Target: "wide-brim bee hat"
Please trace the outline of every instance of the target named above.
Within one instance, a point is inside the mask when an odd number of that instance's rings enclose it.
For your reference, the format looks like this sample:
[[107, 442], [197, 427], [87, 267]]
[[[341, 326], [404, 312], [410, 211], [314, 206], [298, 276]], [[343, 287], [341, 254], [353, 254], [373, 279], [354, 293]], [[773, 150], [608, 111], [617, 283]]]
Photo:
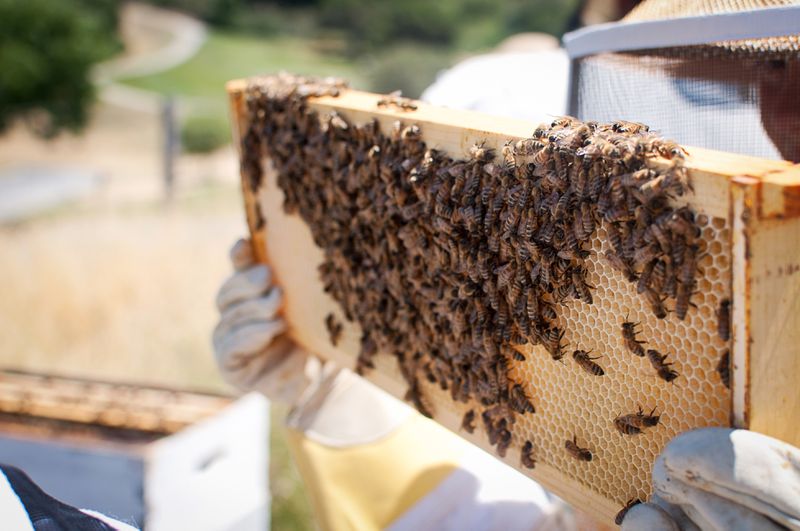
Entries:
[[800, 159], [800, 0], [645, 0], [619, 22], [590, 26], [566, 35], [563, 41], [571, 59], [570, 112], [582, 119], [606, 121], [621, 119], [640, 121], [683, 144], [771, 158]]

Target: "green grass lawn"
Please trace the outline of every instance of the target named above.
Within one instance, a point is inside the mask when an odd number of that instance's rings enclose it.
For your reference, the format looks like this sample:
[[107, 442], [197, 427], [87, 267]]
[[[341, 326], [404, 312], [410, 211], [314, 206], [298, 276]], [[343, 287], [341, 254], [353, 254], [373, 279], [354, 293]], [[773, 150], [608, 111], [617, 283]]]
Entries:
[[[288, 35], [265, 37], [212, 31], [208, 39], [195, 56], [185, 63], [171, 70], [150, 76], [125, 79], [120, 81], [135, 87], [177, 97], [182, 111], [182, 131], [194, 137], [209, 135], [224, 142], [230, 134], [227, 98], [224, 87], [226, 82], [259, 74], [275, 73], [283, 70], [298, 74], [320, 76], [337, 76], [345, 78], [355, 87], [364, 87], [363, 76], [358, 73], [356, 65], [340, 56], [322, 51], [324, 45], [310, 39]], [[189, 151], [203, 151], [210, 148], [200, 148], [184, 136], [185, 148]]]
[[123, 82], [133, 86], [166, 94], [188, 97], [224, 100], [224, 85], [228, 80], [266, 73], [273, 73], [282, 70], [300, 74], [323, 76], [335, 75], [349, 79], [354, 86], [362, 86], [362, 81], [354, 64], [341, 57], [324, 53], [314, 47], [313, 41], [291, 36], [280, 36], [263, 38], [212, 31], [198, 54], [187, 62], [171, 70], [151, 76], [123, 80]]

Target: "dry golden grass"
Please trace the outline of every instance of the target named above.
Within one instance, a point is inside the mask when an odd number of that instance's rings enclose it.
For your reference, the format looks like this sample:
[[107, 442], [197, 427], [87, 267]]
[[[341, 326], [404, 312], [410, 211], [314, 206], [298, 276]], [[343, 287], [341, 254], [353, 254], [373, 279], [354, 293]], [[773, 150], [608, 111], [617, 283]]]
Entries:
[[245, 229], [239, 209], [212, 209], [209, 215], [184, 207], [164, 214], [156, 210], [125, 214], [99, 213], [64, 216], [12, 228], [0, 228], [0, 278], [4, 287], [0, 303], [0, 364], [6, 367], [181, 387], [220, 388], [220, 382], [213, 361], [209, 338], [217, 317], [213, 302], [216, 290], [229, 272], [227, 248]]

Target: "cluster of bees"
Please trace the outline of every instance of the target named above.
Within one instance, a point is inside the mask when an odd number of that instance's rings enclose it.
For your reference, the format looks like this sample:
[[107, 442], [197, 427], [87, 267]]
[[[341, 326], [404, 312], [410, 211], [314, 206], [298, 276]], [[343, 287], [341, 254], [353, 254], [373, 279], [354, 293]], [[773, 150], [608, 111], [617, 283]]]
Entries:
[[[359, 323], [362, 333], [357, 372], [371, 369], [377, 352], [393, 354], [408, 385], [407, 400], [428, 417], [433, 411], [420, 385], [424, 380], [448, 392], [454, 401], [475, 404], [463, 417], [462, 428], [471, 434], [480, 418], [491, 443], [502, 457], [512, 443], [515, 416], [535, 414], [535, 407], [523, 386], [509, 375], [510, 360], [525, 360], [521, 345], [541, 345], [555, 362], [565, 357], [564, 331], [559, 325], [559, 309], [573, 298], [591, 305], [593, 287], [586, 281], [590, 241], [602, 223], [606, 228], [610, 250], [603, 257], [637, 287], [656, 317], [663, 318], [671, 311], [683, 320], [690, 306], [701, 245], [692, 210], [672, 207], [670, 201], [691, 189], [682, 165], [684, 150], [634, 122], [585, 123], [566, 116], [536, 129], [530, 138], [507, 143], [499, 153], [481, 144], [473, 145], [467, 158], [457, 159], [426, 145], [418, 126], [399, 122], [383, 131], [376, 120], [356, 125], [337, 113], [320, 115], [307, 107], [307, 96], [336, 93], [344, 86], [341, 82], [283, 76], [258, 80], [247, 89], [249, 125], [243, 138], [242, 167], [254, 191], [262, 180], [261, 158], [269, 157], [278, 173], [277, 183], [285, 195], [285, 211], [299, 214], [310, 228], [316, 245], [324, 251], [324, 261], [318, 268], [326, 290], [340, 305], [346, 319]], [[669, 382], [679, 376], [661, 353], [643, 348], [634, 323], [625, 322], [622, 333], [628, 348], [637, 355], [647, 357], [661, 378]], [[659, 424], [659, 415], [640, 411], [614, 418], [614, 426], [623, 434], [634, 435]], [[573, 350], [572, 359], [591, 376], [603, 376], [604, 370], [587, 350]], [[574, 438], [565, 442], [565, 450], [578, 461], [591, 461], [592, 453]], [[412, 111], [414, 104], [393, 94], [377, 104]], [[520, 460], [524, 467], [534, 467], [533, 442], [522, 442]], [[335, 343], [341, 330], [332, 319], [326, 323]], [[656, 158], [671, 161], [658, 169], [648, 161]]]

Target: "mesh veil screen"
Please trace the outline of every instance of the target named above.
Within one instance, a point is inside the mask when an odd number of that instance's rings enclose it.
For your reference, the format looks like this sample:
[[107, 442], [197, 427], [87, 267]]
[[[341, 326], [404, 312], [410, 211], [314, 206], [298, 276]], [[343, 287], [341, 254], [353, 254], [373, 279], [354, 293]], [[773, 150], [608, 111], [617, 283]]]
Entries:
[[574, 83], [570, 103], [570, 113], [583, 120], [611, 121], [621, 119], [646, 123], [665, 136], [682, 144], [774, 159], [800, 160], [800, 52], [793, 50], [778, 51], [751, 47], [747, 54], [726, 47], [703, 46], [632, 53], [601, 54], [576, 60], [573, 64]]

